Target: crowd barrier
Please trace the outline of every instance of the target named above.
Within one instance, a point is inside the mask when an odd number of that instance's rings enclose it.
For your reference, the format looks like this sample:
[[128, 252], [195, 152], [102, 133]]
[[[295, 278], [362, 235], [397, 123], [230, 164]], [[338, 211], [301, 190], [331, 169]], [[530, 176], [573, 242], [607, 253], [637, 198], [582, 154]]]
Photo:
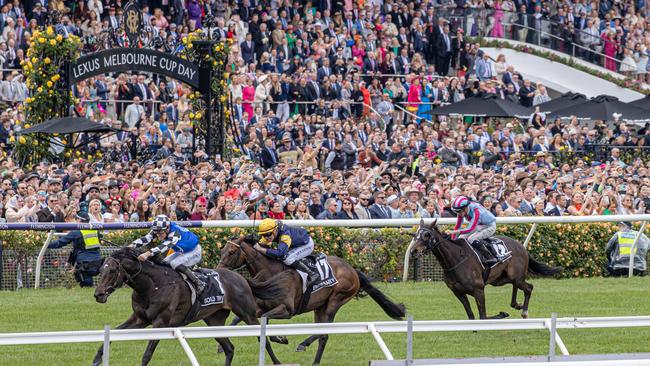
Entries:
[[[650, 327], [650, 316], [628, 317], [590, 317], [580, 318], [574, 317], [558, 318], [554, 312], [550, 318], [523, 319], [414, 321], [411, 315], [407, 321], [333, 323], [309, 324], [282, 324], [266, 325], [266, 319], [262, 318], [261, 325], [243, 326], [163, 328], [133, 329], [114, 330], [105, 325], [104, 330], [0, 334], [0, 346], [104, 342], [104, 354], [103, 365], [108, 366], [110, 355], [110, 342], [154, 340], [179, 340], [192, 366], [200, 365], [186, 339], [218, 338], [225, 337], [260, 337], [259, 356], [259, 365], [265, 365], [265, 344], [267, 336], [288, 336], [322, 334], [371, 334], [387, 361], [394, 361], [393, 354], [382, 338], [380, 333], [406, 333], [407, 347], [406, 351], [407, 359], [400, 363], [396, 362], [391, 365], [408, 365], [415, 364], [413, 358], [413, 333], [420, 332], [493, 331], [549, 330], [549, 349], [547, 361], [552, 362], [556, 359], [556, 346], [563, 356], [570, 356], [569, 352], [557, 330], [562, 329], [588, 329]], [[610, 360], [610, 364], [628, 364]], [[618, 355], [623, 362], [627, 355]]]
[[[126, 223], [4, 223], [0, 224], [0, 230], [37, 230], [50, 232], [36, 259], [34, 288], [39, 288], [43, 261], [48, 245], [54, 238], [56, 232], [74, 230], [120, 230], [145, 229], [151, 226], [151, 222], [130, 222]], [[639, 234], [645, 230], [646, 222], [650, 220], [650, 215], [620, 215], [592, 216], [502, 217], [497, 218], [497, 224], [532, 224], [522, 245], [527, 247], [539, 224], [559, 224], [627, 221], [632, 222], [642, 222]], [[313, 227], [377, 228], [392, 227], [400, 228], [412, 227], [420, 224], [420, 219], [372, 219], [368, 220], [291, 220], [283, 221], [288, 225], [292, 226]], [[231, 221], [191, 221], [177, 222], [181, 225], [190, 228], [248, 228], [258, 226], [261, 221], [246, 220], [233, 220]], [[403, 281], [407, 281], [409, 270], [410, 257], [413, 241], [406, 248], [404, 260]], [[457, 222], [455, 218], [439, 218], [436, 222], [441, 225], [453, 225]], [[629, 276], [632, 277], [634, 261], [630, 260]], [[423, 219], [426, 225], [430, 223], [435, 219]], [[635, 245], [640, 235], [636, 236]]]

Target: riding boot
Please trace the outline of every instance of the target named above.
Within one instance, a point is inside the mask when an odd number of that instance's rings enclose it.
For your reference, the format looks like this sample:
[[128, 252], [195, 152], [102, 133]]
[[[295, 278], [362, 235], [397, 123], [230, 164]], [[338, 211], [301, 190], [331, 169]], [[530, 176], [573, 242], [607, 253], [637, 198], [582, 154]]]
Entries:
[[309, 268], [306, 264], [299, 260], [298, 260], [288, 266], [294, 269], [307, 273], [307, 286], [308, 288], [316, 284], [316, 283], [319, 279], [319, 275], [317, 274]]
[[180, 265], [176, 267], [176, 271], [185, 275], [195, 287], [197, 294], [201, 294], [204, 290], [206, 286], [206, 283], [198, 278], [196, 276], [191, 270], [184, 265]]

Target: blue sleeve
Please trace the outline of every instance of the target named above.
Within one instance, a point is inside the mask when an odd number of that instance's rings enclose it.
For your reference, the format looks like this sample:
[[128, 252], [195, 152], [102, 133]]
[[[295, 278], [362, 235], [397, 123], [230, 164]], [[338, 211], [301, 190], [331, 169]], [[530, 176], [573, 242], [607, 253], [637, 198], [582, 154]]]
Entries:
[[81, 238], [81, 232], [79, 231], [71, 231], [66, 235], [57, 240], [51, 242], [48, 246], [49, 249], [55, 249], [63, 247]]
[[266, 256], [267, 255], [274, 258], [279, 258], [277, 259], [284, 257], [284, 256], [288, 250], [288, 247], [286, 243], [282, 242], [278, 245], [277, 249], [271, 248], [267, 248], [266, 252]]

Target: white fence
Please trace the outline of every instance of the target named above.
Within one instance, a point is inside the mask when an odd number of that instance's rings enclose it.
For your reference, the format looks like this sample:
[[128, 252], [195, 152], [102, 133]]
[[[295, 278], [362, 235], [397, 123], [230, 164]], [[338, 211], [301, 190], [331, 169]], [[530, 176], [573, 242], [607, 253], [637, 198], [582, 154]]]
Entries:
[[[321, 334], [371, 334], [387, 360], [393, 360], [393, 354], [381, 337], [381, 333], [407, 333], [407, 362], [412, 359], [412, 333], [417, 332], [486, 331], [511, 330], [549, 330], [549, 361], [554, 361], [556, 344], [563, 355], [569, 356], [569, 352], [556, 330], [561, 329], [627, 328], [636, 327], [650, 327], [650, 316], [630, 317], [612, 317], [556, 318], [554, 313], [551, 318], [523, 319], [477, 320], [412, 321], [410, 317], [408, 321], [335, 323], [319, 324], [275, 324], [251, 326], [196, 327], [145, 329], [111, 330], [107, 327], [103, 330], [29, 333], [14, 333], [0, 334], [0, 346], [104, 342], [105, 355], [104, 364], [108, 366], [109, 342], [155, 340], [179, 340], [193, 366], [200, 365], [186, 339], [229, 337], [261, 337], [260, 348], [260, 365], [264, 365], [264, 336], [287, 336]], [[609, 360], [610, 364], [622, 365], [628, 363]]]
[[[621, 221], [634, 222], [641, 221], [642, 224], [634, 243], [635, 246], [648, 221], [650, 221], [650, 214], [642, 215], [616, 215], [594, 216], [560, 216], [524, 217], [497, 217], [497, 224], [533, 224], [523, 244], [526, 248], [539, 224], [550, 224], [557, 223], [561, 224], [578, 223], [609, 222], [617, 222]], [[336, 227], [359, 228], [408, 227], [419, 225], [421, 219], [372, 219], [368, 220], [285, 220], [286, 225], [306, 227]], [[36, 278], [34, 286], [39, 289], [40, 281], [42, 260], [48, 245], [54, 237], [61, 235], [54, 230], [66, 230], [77, 226], [81, 229], [95, 228], [105, 230], [143, 229], [152, 223], [98, 224], [66, 224], [58, 226], [54, 224], [45, 224], [54, 227], [41, 249], [37, 261], [35, 273]], [[225, 221], [195, 221], [185, 223], [189, 227], [214, 228], [254, 227], [260, 224], [259, 220], [229, 220]], [[406, 249], [404, 260], [403, 281], [407, 280], [408, 276], [410, 256], [413, 243], [412, 241]], [[437, 223], [441, 225], [453, 225], [457, 222], [455, 218], [438, 218]], [[629, 278], [633, 275], [634, 256], [631, 257], [629, 268]], [[430, 224], [435, 219], [423, 219], [426, 224]], [[44, 224], [31, 224], [31, 227], [36, 228]], [[8, 224], [6, 230], [12, 230], [11, 224]]]

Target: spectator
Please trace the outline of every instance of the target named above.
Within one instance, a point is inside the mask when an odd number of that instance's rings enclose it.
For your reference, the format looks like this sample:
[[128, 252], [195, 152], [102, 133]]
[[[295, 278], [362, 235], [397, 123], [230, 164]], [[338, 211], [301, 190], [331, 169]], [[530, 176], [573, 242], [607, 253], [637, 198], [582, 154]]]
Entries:
[[619, 231], [610, 239], [605, 250], [608, 260], [607, 269], [611, 276], [624, 276], [628, 275], [630, 256], [634, 247], [634, 258], [633, 273], [636, 275], [645, 275], [646, 271], [646, 253], [650, 242], [645, 234], [641, 233], [635, 244], [636, 237], [640, 234], [632, 230], [630, 222], [619, 222]]

